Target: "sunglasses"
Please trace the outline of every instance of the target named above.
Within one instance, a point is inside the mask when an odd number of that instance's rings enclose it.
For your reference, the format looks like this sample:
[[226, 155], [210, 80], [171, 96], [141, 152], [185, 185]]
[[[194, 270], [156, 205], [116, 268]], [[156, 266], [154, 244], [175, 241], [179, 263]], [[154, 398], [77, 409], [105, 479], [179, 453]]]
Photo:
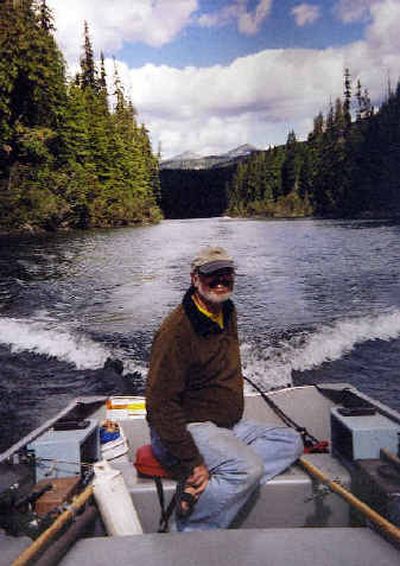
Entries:
[[217, 287], [218, 285], [222, 285], [226, 287], [232, 287], [234, 280], [234, 275], [233, 271], [228, 271], [224, 272], [215, 273], [208, 275], [201, 275], [208, 287], [213, 288]]

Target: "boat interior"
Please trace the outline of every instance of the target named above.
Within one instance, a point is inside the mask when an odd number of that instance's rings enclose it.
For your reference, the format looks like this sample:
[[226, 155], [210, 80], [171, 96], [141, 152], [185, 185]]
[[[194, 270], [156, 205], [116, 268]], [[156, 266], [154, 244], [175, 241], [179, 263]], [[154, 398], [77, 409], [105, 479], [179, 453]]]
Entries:
[[[308, 452], [302, 457], [321, 473], [370, 507], [393, 527], [392, 534], [310, 473], [300, 461], [259, 489], [241, 512], [230, 529], [185, 533], [176, 532], [172, 515], [168, 533], [159, 533], [160, 509], [159, 495], [153, 478], [138, 474], [134, 464], [137, 450], [150, 442], [142, 399], [135, 398], [78, 398], [61, 413], [12, 447], [0, 456], [0, 564], [60, 564], [67, 565], [124, 563], [153, 565], [274, 564], [296, 565], [315, 564], [390, 565], [399, 563], [400, 521], [400, 469], [399, 450], [400, 414], [362, 394], [347, 384], [326, 384], [319, 386], [289, 387], [269, 392], [270, 405], [260, 394], [247, 393], [244, 418], [282, 425], [281, 411], [314, 438], [328, 442], [329, 450]], [[49, 503], [52, 482], [63, 485], [66, 500], [91, 483], [94, 462], [104, 459], [120, 473], [139, 521], [137, 532], [112, 534], [100, 507], [92, 506], [95, 510], [73, 537], [67, 533], [75, 528], [64, 528], [33, 555], [28, 550], [45, 537], [47, 524], [68, 507], [68, 502], [55, 498]], [[116, 442], [101, 443], [100, 425], [117, 421], [120, 434]], [[176, 481], [163, 478], [163, 492], [167, 504], [175, 493]], [[75, 523], [84, 514], [80, 509], [68, 523]], [[10, 515], [10, 501], [15, 504]]]

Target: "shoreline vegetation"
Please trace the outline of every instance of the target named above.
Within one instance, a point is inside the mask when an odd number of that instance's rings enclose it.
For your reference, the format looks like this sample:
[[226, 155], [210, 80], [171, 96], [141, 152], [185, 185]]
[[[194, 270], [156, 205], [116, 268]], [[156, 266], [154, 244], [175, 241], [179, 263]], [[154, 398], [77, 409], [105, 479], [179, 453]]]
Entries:
[[353, 83], [350, 72], [347, 68], [344, 73], [344, 86], [343, 99], [337, 98], [334, 104], [331, 103], [326, 116], [320, 113], [314, 118], [314, 126], [306, 142], [298, 142], [294, 131], [289, 132], [286, 145], [255, 153], [246, 161], [239, 164], [226, 189], [229, 196], [228, 214], [241, 216], [294, 217], [375, 217], [400, 216], [400, 82], [394, 92], [389, 84], [386, 98], [378, 111], [374, 111], [367, 88], [362, 87], [360, 80]]
[[290, 131], [285, 145], [258, 150], [238, 161], [200, 170], [180, 169], [163, 169], [153, 152], [146, 126], [138, 122], [137, 110], [126, 95], [116, 67], [112, 81], [107, 80], [103, 54], [96, 64], [88, 26], [85, 22], [79, 72], [72, 78], [67, 78], [62, 54], [55, 41], [52, 15], [45, 0], [4, 0], [0, 8], [0, 234], [116, 227], [156, 222], [164, 218], [190, 218], [216, 216], [271, 218], [384, 218], [400, 216], [400, 82], [394, 91], [388, 83], [386, 99], [376, 111], [372, 105], [368, 90], [345, 69], [343, 80], [343, 96], [330, 105], [325, 116], [321, 111], [314, 119], [313, 129], [306, 141], [298, 141], [294, 131]]
[[330, 104], [326, 116], [321, 111], [314, 119], [313, 128], [306, 141], [298, 141], [294, 131], [290, 131], [285, 145], [255, 151], [235, 165], [216, 166], [199, 170], [161, 168], [161, 206], [167, 217], [176, 218], [223, 215], [239, 217], [294, 218], [310, 217], [323, 218], [383, 218], [400, 217], [400, 82], [394, 91], [388, 82], [386, 98], [377, 111], [373, 108], [367, 88], [362, 87], [360, 80], [353, 81], [347, 68], [344, 73], [343, 97]]
[[96, 65], [88, 27], [85, 22], [83, 50], [80, 61], [80, 71], [71, 79], [67, 79], [63, 57], [54, 40], [52, 15], [44, 0], [7, 0], [0, 4], [0, 149], [0, 232], [52, 231], [76, 228], [108, 227], [157, 221], [163, 217], [159, 207], [160, 193], [158, 157], [153, 155], [148, 133], [144, 124], [139, 124], [135, 107], [125, 94], [115, 66], [111, 105], [107, 85], [103, 54], [100, 65]]

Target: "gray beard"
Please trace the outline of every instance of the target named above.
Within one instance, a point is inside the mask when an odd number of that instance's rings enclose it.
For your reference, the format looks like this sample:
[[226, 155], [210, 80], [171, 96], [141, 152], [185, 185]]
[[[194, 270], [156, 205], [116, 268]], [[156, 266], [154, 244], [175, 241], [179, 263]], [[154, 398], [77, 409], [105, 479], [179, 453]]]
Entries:
[[227, 301], [232, 295], [232, 291], [228, 291], [222, 295], [214, 293], [212, 290], [206, 290], [200, 281], [197, 287], [197, 291], [202, 298], [209, 302], [213, 304], [221, 304]]

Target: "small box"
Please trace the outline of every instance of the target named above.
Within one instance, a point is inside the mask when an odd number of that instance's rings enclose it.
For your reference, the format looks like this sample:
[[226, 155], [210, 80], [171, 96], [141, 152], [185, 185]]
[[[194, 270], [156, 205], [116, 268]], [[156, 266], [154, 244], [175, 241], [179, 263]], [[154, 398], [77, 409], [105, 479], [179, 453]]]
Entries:
[[377, 412], [371, 415], [347, 416], [340, 414], [340, 408], [335, 407], [331, 409], [331, 433], [332, 451], [350, 460], [369, 459], [375, 459], [379, 458], [380, 450], [385, 448], [397, 455], [399, 444], [400, 426], [381, 414]]
[[100, 447], [98, 421], [94, 419], [88, 419], [86, 428], [62, 430], [51, 429], [40, 436], [28, 445], [28, 449], [33, 451], [35, 455], [36, 467], [36, 481], [48, 478], [73, 476], [80, 475], [83, 470], [83, 466], [92, 464], [99, 459]]
[[113, 396], [108, 399], [106, 403], [106, 418], [115, 421], [134, 418], [145, 418], [146, 414], [145, 398], [140, 396]]
[[80, 479], [75, 477], [67, 477], [65, 478], [58, 478], [56, 479], [52, 478], [48, 480], [42, 480], [36, 484], [34, 490], [39, 491], [48, 484], [51, 484], [51, 488], [40, 496], [35, 503], [35, 512], [41, 517], [45, 516], [48, 513], [70, 499], [76, 492], [78, 488]]

